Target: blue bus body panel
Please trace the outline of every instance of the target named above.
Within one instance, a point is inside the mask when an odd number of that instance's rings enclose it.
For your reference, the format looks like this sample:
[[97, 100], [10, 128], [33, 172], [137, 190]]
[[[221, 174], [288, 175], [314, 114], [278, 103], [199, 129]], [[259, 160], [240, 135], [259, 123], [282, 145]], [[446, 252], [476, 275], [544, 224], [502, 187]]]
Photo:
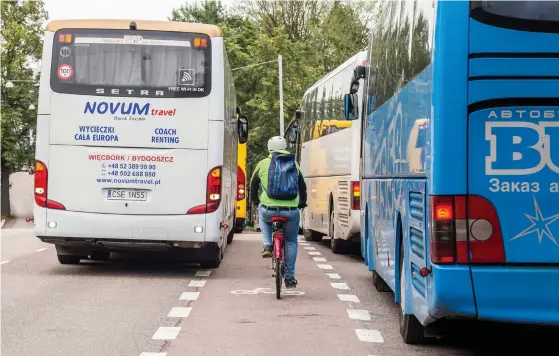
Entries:
[[477, 313], [473, 291], [471, 282], [470, 269], [468, 265], [433, 265], [432, 274], [433, 277], [429, 279], [428, 293], [428, 308], [431, 314], [434, 318], [438, 319], [450, 316], [455, 316], [475, 318]]
[[491, 26], [472, 19], [470, 22], [470, 37], [469, 41], [470, 53], [555, 53], [559, 52], [557, 40], [557, 34], [547, 33], [541, 33], [525, 31], [520, 31]]
[[515, 266], [497, 267], [483, 266], [477, 267], [473, 266], [472, 271], [474, 277], [476, 289], [476, 298], [479, 319], [505, 322], [552, 325], [559, 325], [559, 267], [527, 267]]
[[559, 76], [559, 58], [472, 58], [469, 62], [469, 73], [470, 77], [512, 76]]
[[[559, 35], [517, 31], [490, 26], [470, 19], [470, 2], [440, 1], [436, 3], [436, 17], [431, 64], [407, 83], [391, 98], [367, 116], [364, 132], [362, 206], [365, 211], [362, 238], [362, 254], [369, 270], [376, 270], [394, 292], [396, 302], [400, 301], [399, 278], [400, 242], [398, 232], [402, 232], [406, 283], [406, 313], [414, 314], [424, 326], [440, 318], [456, 316], [489, 320], [549, 324], [559, 324], [559, 186], [559, 79], [537, 79], [537, 76], [559, 76], [559, 58], [514, 58], [505, 54], [501, 57], [494, 53], [542, 52], [559, 54]], [[480, 195], [490, 201], [497, 213], [501, 228], [506, 261], [497, 265], [431, 265], [430, 260], [429, 231], [429, 195], [464, 195]], [[499, 101], [512, 98], [557, 98], [558, 105], [517, 104], [505, 106]], [[419, 272], [424, 266], [432, 271], [427, 277], [421, 277]], [[523, 80], [517, 76], [530, 76]]]
[[[491, 203], [498, 215], [506, 261], [498, 266], [471, 264], [471, 271], [478, 318], [496, 321], [551, 324], [559, 325], [559, 99], [559, 80], [550, 77], [559, 75], [559, 58], [553, 58], [553, 54], [559, 53], [559, 34], [521, 31], [490, 26], [471, 19], [470, 24], [470, 67], [468, 131], [468, 194], [481, 196]], [[522, 58], [512, 58], [519, 53], [523, 53]]]

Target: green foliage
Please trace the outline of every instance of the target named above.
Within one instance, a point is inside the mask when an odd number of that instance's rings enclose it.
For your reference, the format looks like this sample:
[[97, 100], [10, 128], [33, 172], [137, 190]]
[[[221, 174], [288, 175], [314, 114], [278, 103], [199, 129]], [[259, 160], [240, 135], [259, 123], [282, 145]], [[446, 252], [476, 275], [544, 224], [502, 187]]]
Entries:
[[[42, 1], [1, 1], [1, 8], [2, 13], [0, 35], [2, 39], [1, 66], [2, 87], [1, 92], [1, 128], [2, 132], [1, 151], [1, 164], [3, 170], [12, 171], [20, 169], [24, 165], [32, 164], [34, 151], [32, 138], [36, 123], [36, 111], [29, 109], [30, 104], [37, 106], [37, 88], [32, 81], [38, 80], [31, 69], [31, 61], [35, 61], [41, 58], [43, 32], [42, 25], [47, 16]], [[5, 84], [9, 80], [13, 81], [14, 88], [6, 88]]]
[[[209, 23], [218, 25], [223, 29], [226, 46], [231, 67], [236, 68], [264, 62], [277, 60], [279, 54], [283, 56], [284, 115], [286, 127], [301, 103], [302, 96], [308, 87], [356, 53], [366, 48], [368, 35], [367, 25], [369, 21], [367, 17], [372, 1], [290, 1], [244, 0], [235, 8], [227, 8], [218, 1], [207, 0], [172, 11], [170, 19], [174, 21]], [[279, 134], [279, 83], [277, 61], [263, 65], [235, 70], [234, 75], [238, 103], [249, 120], [250, 129], [248, 145], [248, 175], [258, 161], [267, 155], [267, 140], [272, 136]]]

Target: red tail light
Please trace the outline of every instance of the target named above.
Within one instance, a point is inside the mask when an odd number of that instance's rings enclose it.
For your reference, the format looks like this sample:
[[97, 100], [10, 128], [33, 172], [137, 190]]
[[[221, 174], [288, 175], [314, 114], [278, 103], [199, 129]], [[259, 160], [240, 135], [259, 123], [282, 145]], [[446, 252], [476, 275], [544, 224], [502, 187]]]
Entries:
[[446, 264], [455, 262], [456, 249], [456, 243], [454, 218], [454, 200], [452, 196], [430, 196], [430, 209], [431, 223], [430, 242], [431, 262], [438, 264]]
[[360, 210], [360, 182], [356, 181], [357, 182], [352, 182], [352, 189], [351, 208], [354, 210]]
[[34, 178], [34, 196], [36, 204], [41, 207], [60, 210], [65, 210], [65, 207], [61, 204], [57, 202], [48, 199], [48, 170], [46, 166], [43, 162], [37, 160], [36, 162]]
[[188, 210], [187, 214], [202, 214], [215, 212], [218, 208], [220, 204], [221, 200], [221, 167], [217, 167], [212, 169], [209, 173], [207, 177], [206, 198], [206, 204], [202, 205], [196, 206]]
[[430, 196], [431, 216], [431, 259], [433, 263], [441, 264], [456, 263], [502, 263], [506, 261], [499, 219], [493, 205], [487, 200], [479, 196], [470, 195], [466, 196]]
[[244, 199], [245, 198], [246, 186], [246, 177], [244, 171], [238, 165], [237, 178], [237, 200], [239, 201]]

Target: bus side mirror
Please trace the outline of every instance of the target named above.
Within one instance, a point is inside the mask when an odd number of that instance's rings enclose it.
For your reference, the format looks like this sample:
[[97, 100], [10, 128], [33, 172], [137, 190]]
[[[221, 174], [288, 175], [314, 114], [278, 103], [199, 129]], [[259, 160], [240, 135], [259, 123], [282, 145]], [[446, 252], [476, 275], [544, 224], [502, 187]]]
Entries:
[[241, 116], [238, 120], [238, 127], [239, 143], [243, 144], [247, 142], [248, 138], [248, 119], [245, 117]]
[[354, 70], [354, 76], [356, 80], [362, 79], [366, 77], [366, 73], [367, 67], [364, 65], [358, 65]]
[[357, 94], [345, 94], [344, 98], [345, 104], [345, 119], [348, 120], [354, 120], [358, 119], [358, 110], [357, 101], [358, 99]]
[[291, 145], [295, 145], [297, 144], [298, 128], [295, 126], [294, 126], [287, 130], [287, 143]]

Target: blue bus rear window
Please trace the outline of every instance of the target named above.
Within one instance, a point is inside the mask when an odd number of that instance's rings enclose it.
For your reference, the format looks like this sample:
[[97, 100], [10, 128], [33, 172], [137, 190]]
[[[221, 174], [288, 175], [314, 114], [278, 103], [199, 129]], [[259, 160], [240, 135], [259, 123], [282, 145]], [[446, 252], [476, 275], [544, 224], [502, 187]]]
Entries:
[[559, 2], [555, 1], [481, 1], [481, 6], [484, 11], [491, 14], [512, 18], [524, 20], [545, 21], [559, 21]]

